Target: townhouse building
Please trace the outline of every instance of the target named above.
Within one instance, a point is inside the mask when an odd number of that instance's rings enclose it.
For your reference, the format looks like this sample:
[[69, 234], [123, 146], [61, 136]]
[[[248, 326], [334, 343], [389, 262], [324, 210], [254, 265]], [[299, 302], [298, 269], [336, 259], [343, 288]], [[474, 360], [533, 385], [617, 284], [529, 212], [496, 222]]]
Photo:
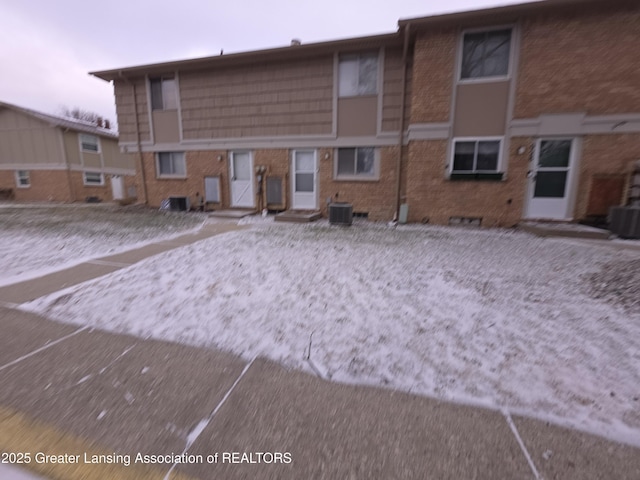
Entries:
[[135, 195], [135, 170], [134, 159], [120, 151], [118, 144], [118, 135], [103, 123], [99, 125], [77, 120], [53, 116], [0, 101], [0, 198], [28, 202], [70, 202], [91, 200], [96, 201], [106, 201], [122, 199]]
[[580, 220], [605, 216], [610, 206], [624, 204], [634, 164], [640, 157], [640, 57], [636, 51], [640, 34], [640, 3], [626, 0], [551, 0], [467, 12], [400, 20], [396, 33], [310, 44], [294, 41], [288, 47], [94, 72], [97, 77], [113, 82], [120, 130], [120, 149], [136, 157], [138, 197], [156, 207], [170, 196], [187, 196], [193, 204], [203, 197], [208, 208], [293, 209], [326, 212], [329, 202], [349, 202], [356, 213], [378, 221], [406, 216], [408, 222], [477, 223], [486, 226], [511, 226], [525, 219]]

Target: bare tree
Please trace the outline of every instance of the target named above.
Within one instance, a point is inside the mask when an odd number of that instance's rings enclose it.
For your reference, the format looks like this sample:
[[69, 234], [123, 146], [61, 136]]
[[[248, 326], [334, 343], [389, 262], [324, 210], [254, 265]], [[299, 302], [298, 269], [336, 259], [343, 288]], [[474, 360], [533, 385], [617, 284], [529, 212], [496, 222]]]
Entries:
[[110, 128], [110, 121], [104, 118], [100, 115], [96, 113], [76, 107], [71, 108], [63, 106], [60, 111], [63, 116], [91, 123], [99, 127]]

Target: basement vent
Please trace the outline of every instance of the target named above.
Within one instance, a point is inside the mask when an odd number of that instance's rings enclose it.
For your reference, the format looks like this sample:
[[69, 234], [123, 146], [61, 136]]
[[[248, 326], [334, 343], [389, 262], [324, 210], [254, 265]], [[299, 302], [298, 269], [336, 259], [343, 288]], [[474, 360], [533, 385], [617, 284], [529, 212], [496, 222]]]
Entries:
[[328, 208], [329, 210], [329, 220], [330, 224], [335, 225], [352, 225], [353, 217], [353, 212], [352, 205], [347, 203], [331, 203]]
[[609, 219], [610, 224], [609, 228], [611, 232], [617, 235], [621, 238], [634, 239], [640, 239], [640, 206], [630, 206], [626, 207], [611, 207]]
[[174, 196], [168, 198], [166, 202], [162, 203], [167, 207], [166, 209], [173, 211], [188, 211], [190, 207], [190, 202], [188, 197], [180, 196]]
[[481, 226], [482, 217], [458, 217], [454, 216], [449, 218], [449, 225], [475, 226]]

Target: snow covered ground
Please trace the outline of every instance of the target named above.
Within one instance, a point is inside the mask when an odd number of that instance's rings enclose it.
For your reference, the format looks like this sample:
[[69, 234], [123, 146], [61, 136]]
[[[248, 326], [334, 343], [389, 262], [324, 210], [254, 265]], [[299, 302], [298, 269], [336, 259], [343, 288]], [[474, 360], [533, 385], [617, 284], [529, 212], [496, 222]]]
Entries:
[[315, 370], [336, 381], [370, 384], [535, 416], [640, 446], [640, 313], [594, 295], [591, 277], [606, 266], [640, 258], [640, 251], [617, 250], [594, 243], [557, 239], [544, 239], [512, 231], [416, 226], [393, 227], [361, 222], [349, 228], [330, 227], [326, 222], [298, 225], [258, 221], [250, 229], [222, 235], [147, 259], [132, 267], [34, 301], [23, 306], [63, 321], [232, 351], [248, 359], [261, 354], [295, 368]]
[[135, 246], [180, 234], [200, 226], [205, 219], [201, 216], [161, 212], [133, 207], [123, 208], [110, 204], [78, 204], [68, 205], [0, 203], [0, 286], [31, 278], [93, 258], [112, 254]]

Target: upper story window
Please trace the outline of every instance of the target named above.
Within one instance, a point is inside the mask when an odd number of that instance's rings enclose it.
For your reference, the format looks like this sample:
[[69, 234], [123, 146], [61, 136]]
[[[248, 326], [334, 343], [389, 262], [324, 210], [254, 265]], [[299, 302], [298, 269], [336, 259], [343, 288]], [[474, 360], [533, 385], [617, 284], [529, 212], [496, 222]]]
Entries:
[[174, 77], [163, 76], [165, 77], [160, 77], [150, 78], [151, 102], [153, 110], [173, 110], [177, 109], [177, 90], [176, 81]]
[[161, 152], [157, 154], [157, 169], [158, 177], [168, 176], [177, 177], [184, 177], [186, 174], [186, 169], [185, 156], [183, 152]]
[[365, 95], [375, 95], [377, 92], [378, 57], [376, 53], [360, 54], [341, 55], [339, 61], [339, 96], [343, 97]]
[[504, 77], [508, 75], [509, 71], [510, 46], [512, 33], [511, 29], [502, 29], [498, 30], [465, 33], [463, 39], [463, 46], [460, 79], [462, 80], [477, 79], [491, 77]]
[[80, 134], [80, 138], [81, 150], [86, 152], [99, 153], [99, 140], [97, 136], [93, 135], [84, 134]]
[[376, 149], [373, 147], [359, 147], [355, 148], [338, 148], [336, 171], [336, 179], [366, 179], [371, 180], [377, 178], [377, 160]]

